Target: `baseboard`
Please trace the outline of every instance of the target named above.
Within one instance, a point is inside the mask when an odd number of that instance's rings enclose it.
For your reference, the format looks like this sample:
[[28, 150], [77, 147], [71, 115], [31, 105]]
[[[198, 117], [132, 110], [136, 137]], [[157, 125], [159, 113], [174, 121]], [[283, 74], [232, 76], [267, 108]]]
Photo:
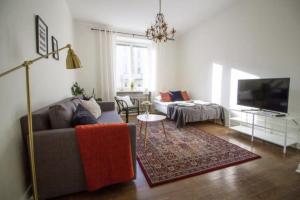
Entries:
[[32, 192], [31, 191], [32, 185], [29, 185], [20, 199], [21, 200], [33, 200]]

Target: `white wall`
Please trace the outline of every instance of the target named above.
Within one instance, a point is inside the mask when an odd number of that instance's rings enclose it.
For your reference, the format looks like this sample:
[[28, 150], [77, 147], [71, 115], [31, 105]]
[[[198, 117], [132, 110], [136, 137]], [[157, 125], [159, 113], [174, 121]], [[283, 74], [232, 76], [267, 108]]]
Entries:
[[75, 20], [73, 24], [74, 36], [75, 40], [74, 41], [75, 48], [77, 49], [77, 53], [81, 61], [83, 67], [80, 72], [81, 73], [76, 73], [76, 78], [79, 85], [85, 89], [88, 94], [92, 94], [91, 93], [94, 87], [97, 95], [97, 61], [97, 35], [95, 31], [90, 31], [91, 27], [98, 27], [98, 25], [86, 22], [82, 22], [77, 20]]
[[[0, 5], [0, 72], [6, 69], [6, 67], [12, 67], [19, 64], [23, 61], [38, 56], [35, 47], [35, 14], [39, 14], [47, 24], [49, 29], [49, 52], [51, 49], [51, 35], [55, 36], [60, 46], [64, 45], [72, 42], [72, 19], [69, 10], [65, 1], [59, 0], [44, 1], [36, 0], [1, 0]], [[0, 199], [7, 200], [22, 199], [24, 193], [28, 186], [25, 182], [24, 177], [24, 165], [22, 157], [24, 156], [23, 145], [20, 128], [19, 118], [26, 114], [25, 77], [24, 70], [19, 70], [0, 79], [0, 92], [1, 90], [0, 107], [1, 113], [0, 120]], [[33, 103], [33, 110], [64, 98], [70, 96], [70, 88], [75, 79], [74, 71], [65, 70], [65, 62], [66, 52], [61, 52], [59, 62], [51, 58], [41, 61], [31, 66], [32, 105]]]
[[261, 77], [291, 77], [291, 84], [289, 112], [294, 113], [300, 113], [300, 38], [300, 1], [296, 0], [243, 0], [205, 22], [200, 24], [190, 31], [179, 38], [180, 60], [180, 67], [178, 79], [182, 88], [187, 88], [194, 98], [198, 98], [210, 101], [212, 96], [212, 70], [213, 62], [223, 66], [222, 83], [221, 104], [227, 107], [230, 105], [230, 91], [231, 69], [235, 69]]
[[157, 92], [166, 92], [170, 90], [176, 90], [185, 89], [179, 87], [178, 72], [179, 65], [178, 60], [178, 46], [176, 41], [168, 41], [167, 43], [163, 43], [159, 44], [156, 46], [157, 54], [157, 66], [156, 75], [157, 73], [156, 80], [156, 88]]

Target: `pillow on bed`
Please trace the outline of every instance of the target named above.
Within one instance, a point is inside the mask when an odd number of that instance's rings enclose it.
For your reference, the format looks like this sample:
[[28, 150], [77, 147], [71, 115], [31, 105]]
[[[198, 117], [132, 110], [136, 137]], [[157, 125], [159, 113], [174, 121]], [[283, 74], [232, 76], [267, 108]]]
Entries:
[[156, 96], [153, 98], [158, 101], [162, 101], [162, 99], [160, 95]]
[[161, 100], [163, 102], [168, 102], [172, 101], [170, 94], [168, 92], [162, 93], [164, 92], [160, 92]]
[[187, 91], [182, 91], [181, 94], [183, 98], [184, 101], [189, 101], [190, 99], [189, 95], [188, 95]]
[[170, 91], [172, 101], [183, 101], [184, 100], [181, 94], [181, 91]]

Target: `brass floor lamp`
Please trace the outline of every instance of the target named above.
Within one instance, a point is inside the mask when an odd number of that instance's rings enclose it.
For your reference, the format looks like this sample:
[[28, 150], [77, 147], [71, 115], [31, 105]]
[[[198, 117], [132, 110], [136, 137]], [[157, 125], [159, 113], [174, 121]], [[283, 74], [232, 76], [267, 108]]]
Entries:
[[72, 69], [81, 68], [81, 63], [79, 59], [72, 49], [70, 44], [69, 44], [65, 46], [44, 56], [41, 56], [37, 58], [27, 61], [24, 62], [18, 66], [15, 67], [7, 70], [1, 73], [0, 74], [0, 78], [12, 72], [20, 69], [25, 68], [26, 82], [27, 107], [28, 115], [28, 145], [30, 164], [32, 182], [33, 190], [33, 196], [35, 200], [38, 200], [37, 180], [36, 179], [35, 161], [34, 148], [34, 139], [33, 135], [32, 118], [31, 102], [30, 87], [30, 73], [29, 75], [30, 66], [34, 63], [44, 58], [48, 58], [48, 56], [57, 53], [62, 50], [67, 49], [68, 49], [68, 54], [66, 60], [66, 68], [68, 69]]

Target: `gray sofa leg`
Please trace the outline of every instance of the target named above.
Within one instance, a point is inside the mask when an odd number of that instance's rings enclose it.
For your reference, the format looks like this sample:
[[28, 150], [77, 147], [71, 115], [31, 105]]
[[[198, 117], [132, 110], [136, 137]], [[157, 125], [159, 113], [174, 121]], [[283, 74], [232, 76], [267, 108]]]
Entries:
[[129, 117], [128, 111], [126, 111], [126, 123], [130, 122], [129, 121], [128, 117]]

